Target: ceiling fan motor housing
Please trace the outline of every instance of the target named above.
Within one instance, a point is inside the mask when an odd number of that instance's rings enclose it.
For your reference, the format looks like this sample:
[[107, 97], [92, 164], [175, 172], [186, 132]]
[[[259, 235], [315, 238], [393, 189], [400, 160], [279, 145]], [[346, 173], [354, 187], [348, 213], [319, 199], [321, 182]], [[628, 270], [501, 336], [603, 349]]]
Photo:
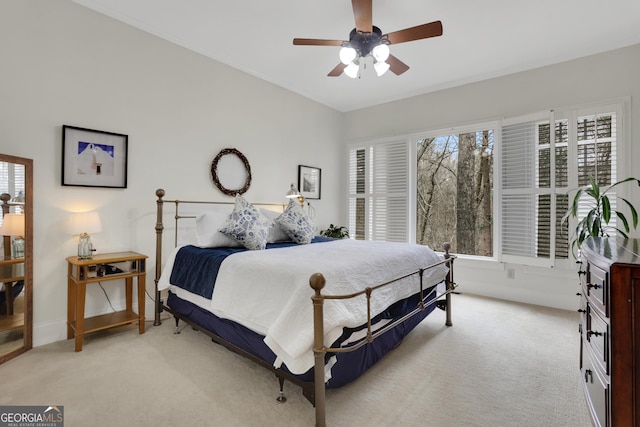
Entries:
[[384, 40], [381, 30], [377, 27], [373, 25], [371, 33], [359, 31], [355, 28], [350, 32], [349, 41], [350, 46], [356, 49], [359, 57], [364, 57], [370, 54], [374, 47], [382, 43], [389, 42]]

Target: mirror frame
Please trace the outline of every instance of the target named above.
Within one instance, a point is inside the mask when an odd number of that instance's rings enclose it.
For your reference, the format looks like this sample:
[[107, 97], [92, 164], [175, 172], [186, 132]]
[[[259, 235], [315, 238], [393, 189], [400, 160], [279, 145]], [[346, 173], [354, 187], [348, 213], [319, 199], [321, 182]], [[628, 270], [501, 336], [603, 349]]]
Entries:
[[1, 364], [31, 349], [33, 345], [33, 334], [32, 330], [33, 316], [33, 303], [32, 299], [33, 295], [33, 160], [31, 159], [8, 155], [4, 154], [0, 154], [0, 161], [24, 165], [25, 169], [25, 204], [24, 208], [25, 216], [25, 254], [24, 277], [24, 319], [23, 346], [5, 354], [0, 355], [0, 364]]

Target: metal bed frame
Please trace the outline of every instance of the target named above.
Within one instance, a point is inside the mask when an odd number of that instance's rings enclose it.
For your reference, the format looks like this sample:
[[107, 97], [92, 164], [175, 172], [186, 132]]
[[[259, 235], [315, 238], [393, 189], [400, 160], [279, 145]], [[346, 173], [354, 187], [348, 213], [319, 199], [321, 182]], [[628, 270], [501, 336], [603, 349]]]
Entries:
[[[300, 386], [304, 395], [315, 407], [317, 427], [326, 426], [326, 392], [324, 376], [324, 361], [327, 353], [337, 353], [353, 351], [371, 342], [381, 335], [425, 309], [422, 279], [424, 272], [439, 265], [446, 264], [450, 270], [445, 279], [445, 290], [434, 298], [438, 307], [446, 311], [446, 326], [452, 326], [451, 311], [451, 296], [457, 286], [453, 279], [453, 263], [456, 256], [449, 253], [451, 244], [444, 243], [444, 260], [388, 282], [365, 288], [358, 292], [346, 295], [323, 295], [322, 291], [326, 282], [324, 276], [320, 273], [313, 274], [309, 279], [310, 287], [315, 291], [312, 299], [314, 318], [314, 382], [302, 381], [294, 375], [270, 364], [198, 325], [165, 305], [157, 286], [162, 272], [162, 257], [164, 222], [164, 203], [174, 204], [175, 233], [173, 245], [177, 245], [179, 224], [180, 219], [196, 218], [194, 215], [181, 215], [179, 211], [181, 205], [233, 205], [233, 202], [174, 200], [163, 200], [166, 191], [159, 189], [155, 193], [157, 197], [156, 246], [155, 291], [155, 313], [154, 326], [161, 325], [160, 314], [165, 310], [175, 317], [177, 327], [179, 319], [210, 336], [212, 340], [274, 372], [279, 381], [280, 389], [277, 401], [282, 403], [286, 401], [283, 391], [285, 379]], [[366, 296], [368, 317], [367, 324], [367, 337], [356, 345], [346, 348], [331, 348], [324, 345], [323, 305], [325, 300], [354, 298], [362, 295]], [[372, 333], [370, 303], [375, 291], [384, 287], [391, 286], [398, 281], [413, 275], [419, 275], [421, 299], [419, 306], [401, 318], [390, 323], [380, 330]], [[258, 206], [278, 206], [284, 209], [284, 205], [269, 203], [252, 203]]]

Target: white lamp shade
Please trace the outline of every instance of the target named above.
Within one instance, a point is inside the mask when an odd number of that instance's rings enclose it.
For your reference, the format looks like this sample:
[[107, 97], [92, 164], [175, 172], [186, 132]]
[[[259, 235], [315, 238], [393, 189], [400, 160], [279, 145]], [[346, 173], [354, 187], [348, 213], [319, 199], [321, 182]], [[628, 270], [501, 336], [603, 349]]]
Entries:
[[296, 198], [300, 197], [300, 194], [296, 186], [292, 183], [290, 187], [290, 189], [286, 194], [286, 198]]
[[390, 52], [390, 50], [387, 44], [382, 43], [374, 47], [372, 51], [372, 55], [376, 60], [377, 61], [383, 62], [387, 60], [389, 56]]
[[344, 73], [349, 77], [353, 78], [357, 78], [358, 76], [359, 68], [359, 64], [352, 62], [344, 69]]
[[2, 225], [0, 228], [0, 235], [7, 236], [24, 236], [25, 232], [25, 220], [23, 214], [17, 214], [9, 213], [4, 215]]
[[389, 70], [390, 66], [388, 63], [384, 62], [377, 62], [374, 64], [374, 68], [377, 74], [377, 76], [381, 76], [387, 72]]
[[69, 234], [74, 235], [79, 235], [83, 233], [97, 233], [102, 231], [101, 224], [99, 216], [97, 212], [93, 211], [94, 212], [75, 213], [71, 214], [69, 221]]
[[356, 50], [354, 48], [345, 46], [340, 49], [339, 56], [342, 63], [346, 65], [350, 64], [350, 63], [356, 58], [357, 54]]

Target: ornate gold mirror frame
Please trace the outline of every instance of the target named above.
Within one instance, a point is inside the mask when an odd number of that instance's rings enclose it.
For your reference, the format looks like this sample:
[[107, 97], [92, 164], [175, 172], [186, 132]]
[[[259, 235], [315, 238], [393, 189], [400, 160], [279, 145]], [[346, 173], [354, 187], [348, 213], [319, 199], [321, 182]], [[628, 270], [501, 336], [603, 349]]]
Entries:
[[[33, 160], [4, 154], [0, 154], [0, 162], [23, 166], [25, 183], [24, 194], [24, 202], [15, 200], [15, 195], [10, 199], [5, 196], [2, 202], [4, 209], [10, 212], [21, 210], [24, 214], [24, 237], [24, 256], [14, 256], [17, 252], [12, 252], [10, 236], [3, 237], [5, 250], [0, 259], [0, 282], [4, 282], [5, 302], [7, 306], [4, 314], [0, 315], [0, 363], [3, 363], [23, 353], [32, 348], [32, 328], [33, 314], [32, 310], [33, 284]], [[25, 282], [21, 293], [22, 299], [21, 304], [13, 304], [13, 295], [7, 294], [7, 290], [11, 288], [22, 280]], [[8, 302], [11, 297], [11, 303]]]

